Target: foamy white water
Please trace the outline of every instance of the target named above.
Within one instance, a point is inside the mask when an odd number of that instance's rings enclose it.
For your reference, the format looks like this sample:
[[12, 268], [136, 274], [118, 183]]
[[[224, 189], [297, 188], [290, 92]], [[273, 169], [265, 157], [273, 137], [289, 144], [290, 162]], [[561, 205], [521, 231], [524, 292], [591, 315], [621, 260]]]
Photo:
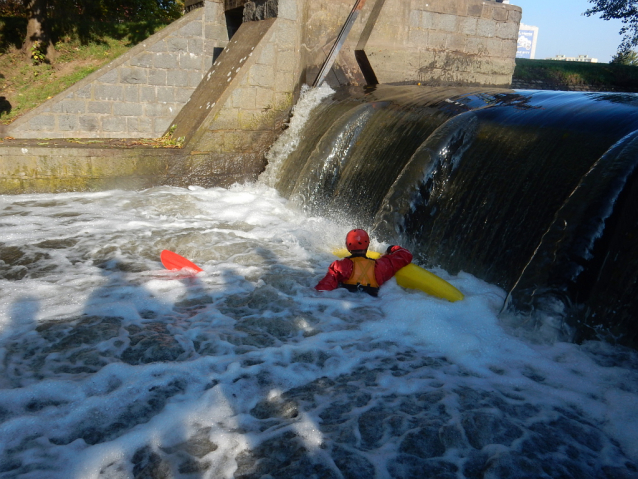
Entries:
[[[467, 274], [451, 277], [443, 271], [436, 271], [464, 292], [466, 299], [454, 304], [388, 283], [377, 298], [340, 290], [319, 294], [313, 288], [333, 259], [330, 250], [340, 245], [349, 227], [303, 214], [267, 186], [251, 185], [222, 189], [161, 187], [141, 192], [0, 196], [0, 358], [0, 478], [111, 478], [156, 477], [212, 478], [305, 477], [364, 478], [587, 477], [636, 478], [638, 455], [638, 356], [634, 351], [594, 342], [579, 345], [536, 343], [507, 332], [496, 317], [506, 293]], [[205, 273], [186, 278], [164, 270], [158, 259], [162, 248], [178, 252], [202, 267]]]

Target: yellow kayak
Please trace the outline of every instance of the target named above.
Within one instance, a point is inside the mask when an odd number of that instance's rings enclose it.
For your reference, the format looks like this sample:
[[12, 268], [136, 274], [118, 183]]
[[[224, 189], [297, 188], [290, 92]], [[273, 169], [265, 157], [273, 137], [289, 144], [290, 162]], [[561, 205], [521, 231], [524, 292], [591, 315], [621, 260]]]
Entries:
[[[420, 290], [430, 295], [453, 302], [464, 299], [464, 295], [455, 287], [446, 281], [432, 273], [414, 264], [409, 264], [398, 271], [395, 276], [397, 283], [401, 286], [407, 288]], [[333, 251], [333, 254], [339, 257], [346, 257], [351, 255], [345, 248]], [[382, 256], [380, 252], [368, 251], [367, 256], [372, 259], [376, 259]]]

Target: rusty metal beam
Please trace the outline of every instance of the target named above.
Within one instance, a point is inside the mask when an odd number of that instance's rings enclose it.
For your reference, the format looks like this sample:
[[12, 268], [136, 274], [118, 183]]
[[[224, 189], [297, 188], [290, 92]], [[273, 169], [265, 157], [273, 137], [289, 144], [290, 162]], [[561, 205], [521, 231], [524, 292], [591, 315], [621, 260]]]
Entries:
[[325, 79], [325, 78], [332, 67], [351, 29], [366, 1], [367, 0], [356, 0], [356, 1], [334, 44], [317, 77], [312, 86], [317, 87], [321, 85]]

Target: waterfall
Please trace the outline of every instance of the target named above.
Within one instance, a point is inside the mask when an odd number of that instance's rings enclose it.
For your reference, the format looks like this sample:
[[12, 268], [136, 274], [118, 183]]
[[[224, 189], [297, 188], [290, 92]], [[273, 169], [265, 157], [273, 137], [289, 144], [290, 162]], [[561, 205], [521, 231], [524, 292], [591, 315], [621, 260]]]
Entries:
[[426, 88], [417, 86], [381, 86], [374, 88], [346, 88], [333, 93], [313, 109], [301, 133], [302, 143], [268, 171], [273, 186], [309, 213], [325, 215], [371, 229], [380, 241], [408, 243], [422, 264], [441, 267], [454, 274], [463, 270], [510, 291], [507, 307], [535, 316], [530, 323], [540, 327], [548, 312], [560, 316], [561, 336], [581, 340], [593, 336], [617, 339], [635, 345], [636, 333], [630, 317], [635, 317], [637, 295], [628, 292], [636, 281], [636, 255], [625, 242], [635, 234], [634, 166], [638, 158], [634, 139], [638, 126], [638, 96], [631, 94]]

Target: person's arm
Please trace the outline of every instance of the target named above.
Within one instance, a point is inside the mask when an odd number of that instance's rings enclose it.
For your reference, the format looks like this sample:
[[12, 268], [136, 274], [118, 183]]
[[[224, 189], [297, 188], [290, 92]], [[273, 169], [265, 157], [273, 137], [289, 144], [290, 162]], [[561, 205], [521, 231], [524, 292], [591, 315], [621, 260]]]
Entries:
[[340, 283], [348, 279], [352, 275], [353, 267], [353, 262], [346, 258], [347, 259], [338, 260], [334, 261], [330, 266], [326, 275], [315, 287], [316, 290], [321, 291], [330, 291], [338, 288]]
[[412, 262], [413, 255], [406, 249], [396, 245], [388, 247], [386, 254], [376, 260], [375, 275], [377, 282], [380, 285], [392, 278], [400, 269]]

